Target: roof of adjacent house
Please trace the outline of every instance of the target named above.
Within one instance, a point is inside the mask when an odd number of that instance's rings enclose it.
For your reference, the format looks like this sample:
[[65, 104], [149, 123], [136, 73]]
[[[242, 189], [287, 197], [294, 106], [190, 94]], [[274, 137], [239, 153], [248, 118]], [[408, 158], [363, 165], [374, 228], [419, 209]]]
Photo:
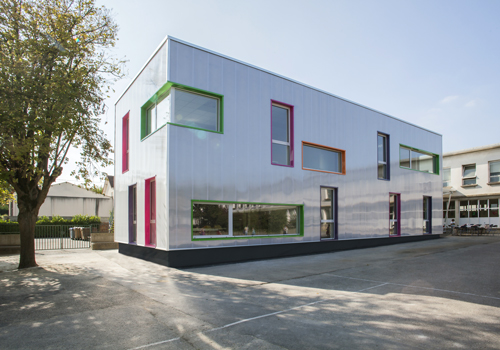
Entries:
[[451, 152], [444, 153], [443, 156], [444, 157], [452, 156], [462, 154], [477, 152], [493, 149], [500, 148], [500, 143], [495, 143], [497, 144], [493, 144], [479, 147], [465, 149]]
[[64, 197], [85, 198], [110, 198], [110, 197], [100, 194], [94, 192], [77, 186], [68, 182], [63, 182], [61, 183], [53, 184], [50, 189], [47, 196], [50, 197]]
[[114, 176], [110, 175], [107, 175], [108, 180], [111, 188], [114, 188]]

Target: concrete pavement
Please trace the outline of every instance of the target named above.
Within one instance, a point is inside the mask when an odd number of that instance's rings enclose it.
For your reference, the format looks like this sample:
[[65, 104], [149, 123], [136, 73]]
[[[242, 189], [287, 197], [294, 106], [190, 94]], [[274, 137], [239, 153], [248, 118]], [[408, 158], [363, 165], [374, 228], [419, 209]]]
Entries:
[[18, 256], [0, 256], [0, 348], [5, 349], [237, 349], [374, 349], [445, 349], [452, 348], [475, 349], [500, 349], [500, 277], [500, 237], [469, 237], [447, 237], [437, 240], [325, 254], [178, 270], [121, 255], [114, 251], [71, 250], [43, 251], [37, 253], [38, 268], [17, 271]]

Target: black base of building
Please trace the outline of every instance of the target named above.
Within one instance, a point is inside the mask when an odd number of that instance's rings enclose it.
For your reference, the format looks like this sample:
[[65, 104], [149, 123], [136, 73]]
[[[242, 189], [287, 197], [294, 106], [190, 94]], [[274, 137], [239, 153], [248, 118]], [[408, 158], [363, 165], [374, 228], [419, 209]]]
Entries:
[[398, 237], [376, 238], [338, 241], [327, 241], [304, 243], [261, 245], [250, 246], [215, 248], [191, 249], [167, 251], [146, 247], [128, 244], [119, 243], [119, 253], [171, 267], [179, 268], [229, 263], [304, 255], [374, 247], [394, 244], [420, 241], [440, 238], [440, 235], [406, 236]]

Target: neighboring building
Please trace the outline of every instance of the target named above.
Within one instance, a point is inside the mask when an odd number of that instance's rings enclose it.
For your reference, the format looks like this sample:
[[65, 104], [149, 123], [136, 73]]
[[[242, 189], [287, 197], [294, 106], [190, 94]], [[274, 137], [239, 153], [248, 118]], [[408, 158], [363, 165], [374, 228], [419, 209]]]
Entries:
[[[44, 216], [51, 217], [56, 216], [60, 216], [66, 219], [70, 219], [76, 215], [84, 215], [99, 216], [102, 221], [109, 221], [110, 212], [113, 208], [112, 198], [90, 191], [67, 182], [62, 183], [53, 184], [50, 189], [46, 198], [39, 211], [39, 217]], [[9, 207], [9, 215], [12, 220], [17, 220], [17, 216], [19, 211], [16, 204], [12, 203]]]
[[115, 167], [115, 238], [120, 244], [120, 252], [172, 266], [185, 266], [312, 253], [432, 238], [442, 233], [441, 135], [358, 104], [254, 66], [168, 36], [116, 102]]
[[110, 175], [106, 175], [106, 178], [103, 187], [103, 195], [107, 196], [108, 197], [114, 197], [114, 176]]
[[500, 143], [491, 145], [452, 152], [443, 154], [443, 216], [445, 224], [449, 224], [453, 218], [458, 225], [469, 224], [491, 224], [500, 225], [499, 212], [500, 188]]

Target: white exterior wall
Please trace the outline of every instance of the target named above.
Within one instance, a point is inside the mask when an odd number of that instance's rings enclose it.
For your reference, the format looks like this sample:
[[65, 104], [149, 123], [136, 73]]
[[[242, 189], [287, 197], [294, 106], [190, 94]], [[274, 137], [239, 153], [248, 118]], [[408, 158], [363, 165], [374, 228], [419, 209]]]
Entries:
[[[489, 184], [489, 162], [500, 160], [500, 144], [499, 144], [460, 151], [447, 153], [443, 155], [443, 169], [447, 168], [451, 168], [451, 185], [452, 193], [451, 200], [455, 201], [455, 220], [457, 224], [482, 224], [486, 223], [500, 225], [500, 218], [460, 218], [459, 204], [460, 200], [500, 198], [500, 184]], [[476, 180], [477, 186], [473, 187], [466, 186], [462, 186], [463, 172], [463, 165], [476, 164]], [[445, 188], [444, 202], [447, 202], [449, 198], [449, 188]], [[452, 220], [448, 219], [446, 225]]]

